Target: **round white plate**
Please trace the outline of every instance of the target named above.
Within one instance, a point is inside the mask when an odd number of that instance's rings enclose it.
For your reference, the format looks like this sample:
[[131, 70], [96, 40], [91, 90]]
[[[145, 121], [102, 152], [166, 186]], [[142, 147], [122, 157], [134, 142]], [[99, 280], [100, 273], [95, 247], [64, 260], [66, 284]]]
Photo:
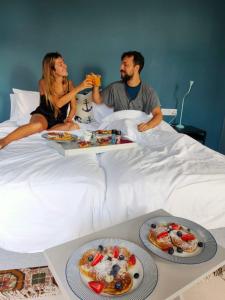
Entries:
[[[196, 264], [204, 262], [210, 260], [216, 254], [217, 248], [217, 244], [214, 238], [209, 231], [204, 228], [198, 224], [186, 219], [170, 216], [157, 216], [159, 217], [154, 217], [148, 220], [141, 226], [140, 231], [140, 238], [145, 246], [155, 254], [169, 261], [177, 263], [186, 264]], [[172, 255], [160, 249], [150, 242], [148, 238], [149, 231], [151, 227], [151, 224], [164, 224], [173, 223], [173, 222], [184, 226], [188, 228], [195, 233], [199, 241], [204, 243], [202, 248], [198, 247], [196, 251], [191, 254], [185, 253], [180, 254], [175, 251]]]
[[[72, 255], [68, 261], [66, 268], [66, 277], [69, 285], [72, 290], [80, 299], [85, 300], [105, 300], [109, 299], [132, 300], [142, 300], [152, 293], [157, 283], [158, 279], [158, 272], [157, 267], [154, 261], [150, 255], [144, 250], [137, 245], [131, 242], [125, 240], [117, 239], [101, 239], [92, 241], [84, 245], [76, 250]], [[142, 264], [143, 272], [142, 280], [140, 280], [138, 287], [130, 292], [120, 296], [107, 296], [99, 295], [94, 292], [89, 288], [85, 284], [81, 277], [79, 269], [79, 261], [83, 254], [88, 250], [92, 248], [98, 248], [99, 245], [103, 245], [103, 247], [113, 246], [126, 247], [130, 252], [134, 254], [141, 263]]]
[[45, 133], [41, 135], [42, 137], [50, 141], [53, 141], [59, 143], [68, 143], [72, 142], [77, 141], [77, 137], [76, 135], [72, 135], [71, 133], [71, 135], [73, 139], [71, 140], [55, 140], [50, 137], [52, 136], [49, 136], [49, 133]]

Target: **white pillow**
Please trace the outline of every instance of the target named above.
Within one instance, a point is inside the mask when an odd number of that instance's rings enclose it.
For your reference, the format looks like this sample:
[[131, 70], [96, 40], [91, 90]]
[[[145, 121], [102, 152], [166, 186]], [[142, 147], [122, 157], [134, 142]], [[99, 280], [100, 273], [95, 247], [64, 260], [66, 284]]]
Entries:
[[10, 94], [10, 103], [11, 107], [10, 114], [10, 121], [15, 121], [16, 119], [16, 113], [15, 108], [16, 110], [16, 105], [15, 103], [17, 99], [18, 98], [16, 94]]
[[23, 90], [12, 88], [14, 94], [23, 93], [25, 93], [38, 94], [39, 96], [39, 92], [35, 91], [31, 91]]
[[93, 111], [93, 104], [91, 100], [92, 100], [92, 92], [89, 93], [85, 95], [83, 94], [78, 94], [76, 95], [77, 103], [77, 107], [76, 114], [74, 118], [74, 119], [76, 122], [85, 123], [90, 123], [94, 120]]
[[17, 121], [18, 125], [22, 125], [28, 123], [30, 119], [30, 113], [37, 108], [40, 102], [40, 97], [39, 92], [30, 92], [26, 91], [21, 93], [17, 92], [16, 94], [12, 95], [13, 94], [10, 95], [11, 103], [11, 109], [10, 120], [15, 121]]

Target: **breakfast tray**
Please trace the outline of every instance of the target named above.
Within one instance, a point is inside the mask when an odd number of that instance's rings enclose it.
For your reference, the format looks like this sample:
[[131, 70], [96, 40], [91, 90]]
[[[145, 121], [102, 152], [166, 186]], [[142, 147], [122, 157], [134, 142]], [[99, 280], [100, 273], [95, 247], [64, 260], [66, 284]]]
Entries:
[[78, 142], [77, 141], [73, 141], [65, 143], [59, 143], [55, 141], [48, 141], [49, 145], [55, 149], [61, 154], [65, 156], [71, 156], [89, 153], [97, 153], [95, 154], [106, 152], [108, 151], [123, 150], [136, 147], [138, 145], [135, 143], [128, 139], [123, 137], [120, 142], [119, 144], [98, 145], [90, 145], [90, 146], [86, 148], [82, 148], [80, 147]]

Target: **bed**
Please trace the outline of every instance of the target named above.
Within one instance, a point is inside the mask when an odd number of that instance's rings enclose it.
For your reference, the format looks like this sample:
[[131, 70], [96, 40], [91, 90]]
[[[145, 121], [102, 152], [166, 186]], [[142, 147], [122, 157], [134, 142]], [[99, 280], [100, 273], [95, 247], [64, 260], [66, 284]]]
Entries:
[[[98, 129], [119, 129], [128, 137], [137, 143], [137, 147], [132, 149], [113, 151], [100, 154], [87, 154], [70, 157], [65, 157], [49, 146], [47, 141], [41, 137], [41, 133], [16, 141], [0, 151], [0, 186], [1, 204], [0, 217], [1, 221], [0, 232], [0, 247], [7, 250], [25, 253], [40, 252], [48, 248], [92, 232], [155, 210], [161, 208], [176, 216], [188, 218], [210, 229], [214, 228], [225, 227], [225, 157], [197, 142], [188, 136], [177, 133], [170, 125], [163, 121], [160, 125], [153, 129], [144, 133], [139, 133], [135, 125], [149, 117], [143, 113], [136, 111], [124, 111], [113, 113], [103, 108], [91, 124], [82, 124], [81, 129], [77, 134], [82, 134], [83, 130]], [[12, 117], [12, 110], [10, 119], [0, 124], [0, 138], [7, 134], [25, 121], [24, 116], [19, 121]]]

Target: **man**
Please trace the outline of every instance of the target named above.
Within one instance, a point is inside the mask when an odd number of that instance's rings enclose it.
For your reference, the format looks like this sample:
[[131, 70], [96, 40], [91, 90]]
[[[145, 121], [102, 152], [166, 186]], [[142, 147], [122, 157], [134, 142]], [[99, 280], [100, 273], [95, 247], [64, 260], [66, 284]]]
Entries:
[[153, 117], [147, 122], [138, 124], [138, 130], [142, 132], [155, 127], [161, 122], [162, 116], [159, 99], [157, 95], [153, 89], [149, 86], [141, 81], [140, 74], [144, 66], [144, 58], [140, 52], [134, 51], [130, 51], [122, 54], [121, 59], [120, 74], [121, 72], [121, 81], [114, 82], [107, 87], [100, 93], [98, 85], [93, 87], [93, 101], [97, 104], [104, 102], [106, 105], [114, 108], [114, 111], [127, 110], [137, 110], [142, 111], [148, 114], [152, 113]]

